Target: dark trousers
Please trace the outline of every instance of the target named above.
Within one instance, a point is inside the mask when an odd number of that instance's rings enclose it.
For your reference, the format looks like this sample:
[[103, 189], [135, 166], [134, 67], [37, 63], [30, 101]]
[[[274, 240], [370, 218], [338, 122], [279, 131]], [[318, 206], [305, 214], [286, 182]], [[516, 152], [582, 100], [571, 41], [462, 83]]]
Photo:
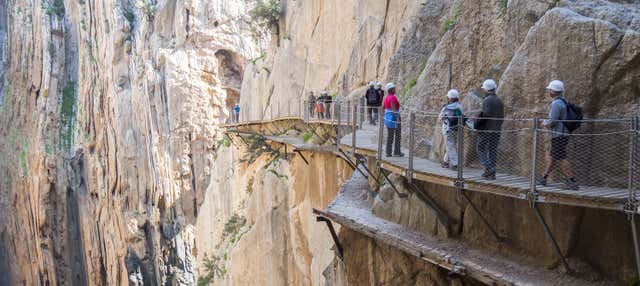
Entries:
[[482, 132], [482, 130], [479, 134], [477, 144], [477, 151], [480, 162], [485, 167], [486, 171], [493, 173], [496, 171], [497, 157], [497, 150], [500, 140], [500, 133], [494, 132]]
[[400, 147], [401, 141], [401, 129], [399, 125], [398, 124], [398, 128], [387, 128], [386, 154], [389, 156], [392, 154], [392, 146], [394, 147], [394, 151], [393, 154], [401, 154], [401, 145]]
[[331, 119], [332, 115], [331, 112], [331, 108], [332, 104], [330, 103], [325, 103], [325, 110], [324, 117], [327, 119]]
[[368, 111], [368, 120], [370, 124], [375, 124], [377, 121], [379, 117], [378, 114], [378, 106], [369, 106], [367, 107]]
[[312, 118], [314, 117], [315, 109], [315, 102], [310, 102], [308, 107], [309, 117]]

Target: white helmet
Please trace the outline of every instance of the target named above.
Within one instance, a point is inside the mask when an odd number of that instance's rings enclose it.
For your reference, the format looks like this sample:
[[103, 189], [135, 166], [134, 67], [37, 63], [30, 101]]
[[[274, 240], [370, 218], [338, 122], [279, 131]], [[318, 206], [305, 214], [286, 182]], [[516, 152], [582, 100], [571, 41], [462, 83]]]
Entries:
[[386, 85], [386, 89], [387, 91], [391, 89], [396, 87], [397, 86], [393, 83], [391, 82]]
[[369, 84], [370, 87], [374, 87], [375, 86], [375, 82], [373, 81], [372, 80]]
[[550, 82], [546, 89], [550, 90], [557, 93], [564, 92], [564, 85], [562, 81], [556, 80], [554, 80]]
[[488, 79], [484, 81], [482, 85], [482, 88], [487, 91], [495, 90], [497, 87], [497, 86], [496, 82], [492, 79]]
[[455, 99], [459, 98], [459, 91], [455, 89], [452, 89], [448, 91], [447, 96], [450, 99]]
[[328, 92], [325, 90], [323, 90], [323, 92], [322, 90], [320, 94], [323, 95], [328, 95]]
[[382, 88], [383, 84], [382, 82], [378, 82], [376, 85], [377, 87]]

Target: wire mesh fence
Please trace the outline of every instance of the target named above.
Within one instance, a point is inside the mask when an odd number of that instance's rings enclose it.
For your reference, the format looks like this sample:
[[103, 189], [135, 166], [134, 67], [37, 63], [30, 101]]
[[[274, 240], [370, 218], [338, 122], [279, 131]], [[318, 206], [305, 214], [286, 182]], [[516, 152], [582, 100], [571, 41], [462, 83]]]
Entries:
[[328, 100], [304, 101], [298, 109], [305, 122], [324, 122], [339, 125], [338, 146], [349, 146], [349, 152], [367, 152], [380, 160], [406, 168], [408, 174], [421, 172], [446, 176], [454, 180], [483, 182], [498, 188], [516, 188], [526, 192], [573, 192], [580, 195], [603, 198], [627, 198], [635, 202], [639, 199], [640, 181], [640, 123], [638, 119], [589, 119], [580, 121], [580, 127], [571, 133], [567, 131], [570, 121], [549, 122], [541, 119], [519, 118], [495, 118], [453, 117], [435, 113], [405, 109], [395, 112], [376, 106], [366, 106], [360, 102], [337, 99]]

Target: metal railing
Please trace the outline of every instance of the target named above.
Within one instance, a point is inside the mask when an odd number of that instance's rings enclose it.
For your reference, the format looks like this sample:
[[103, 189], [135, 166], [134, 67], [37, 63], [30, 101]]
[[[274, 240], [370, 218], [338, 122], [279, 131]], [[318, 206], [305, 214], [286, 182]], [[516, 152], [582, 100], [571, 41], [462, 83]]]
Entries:
[[[394, 136], [389, 136], [391, 129], [385, 127], [383, 107], [369, 107], [343, 99], [337, 98], [330, 101], [303, 101], [297, 109], [298, 113], [282, 117], [298, 116], [308, 123], [327, 123], [337, 125], [337, 146], [349, 145], [352, 153], [363, 149], [375, 154], [378, 165], [393, 158], [393, 162], [405, 168], [408, 180], [413, 180], [415, 172], [428, 172], [448, 177], [462, 185], [469, 181], [489, 183], [496, 188], [512, 188], [527, 189], [526, 193], [521, 194], [521, 198], [538, 198], [540, 192], [561, 192], [574, 191], [574, 194], [590, 197], [619, 198], [623, 192], [628, 202], [625, 211], [638, 212], [638, 191], [640, 187], [640, 126], [638, 117], [617, 119], [589, 119], [581, 121], [581, 127], [570, 134], [545, 127], [543, 119], [533, 118], [526, 119], [510, 118], [493, 119], [466, 117], [455, 118], [458, 123], [446, 129], [442, 122], [451, 119], [435, 113], [403, 109], [398, 113], [397, 120], [400, 144], [396, 145]], [[485, 128], [475, 128], [480, 120], [496, 121], [500, 127], [493, 130]], [[549, 164], [553, 164], [552, 172], [548, 172]], [[398, 145], [400, 150], [391, 150]], [[555, 122], [562, 125], [568, 122]]]

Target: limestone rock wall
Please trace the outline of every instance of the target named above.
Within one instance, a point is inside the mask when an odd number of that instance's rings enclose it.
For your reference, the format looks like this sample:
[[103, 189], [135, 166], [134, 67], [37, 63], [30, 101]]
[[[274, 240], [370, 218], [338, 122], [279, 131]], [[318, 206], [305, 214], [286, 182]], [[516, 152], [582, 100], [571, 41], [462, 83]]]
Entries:
[[238, 138], [234, 138], [234, 144], [220, 148], [212, 173], [214, 178], [204, 199], [196, 226], [198, 251], [199, 281], [210, 282], [214, 285], [327, 285], [323, 272], [334, 260], [333, 241], [324, 223], [316, 221], [312, 212], [313, 208], [323, 209], [333, 200], [341, 185], [353, 172], [346, 163], [332, 155], [307, 152], [303, 152], [309, 164], [293, 152], [285, 156], [283, 146], [257, 142], [251, 138], [244, 139], [249, 145], [264, 144], [258, 155]]
[[30, 1], [0, 1], [0, 189], [0, 269], [3, 273], [0, 284], [51, 285], [122, 285], [195, 284], [195, 222], [210, 182], [219, 125], [228, 119], [228, 109], [238, 98], [245, 62], [257, 56], [266, 43], [253, 37], [247, 14], [251, 1], [148, 0], [78, 1], [48, 0]]

